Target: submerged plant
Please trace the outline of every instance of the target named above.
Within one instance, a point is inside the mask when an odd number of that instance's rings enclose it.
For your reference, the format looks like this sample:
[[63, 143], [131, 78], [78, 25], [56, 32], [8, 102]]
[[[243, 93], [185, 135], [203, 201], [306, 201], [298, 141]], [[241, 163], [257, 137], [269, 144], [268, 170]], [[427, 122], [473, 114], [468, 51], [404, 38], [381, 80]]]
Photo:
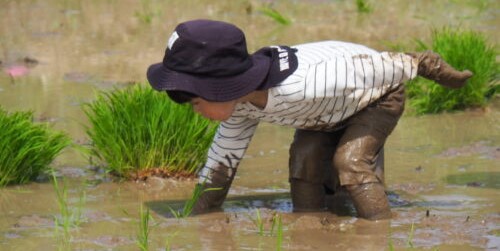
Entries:
[[441, 86], [429, 80], [419, 78], [407, 84], [407, 91], [410, 105], [414, 108], [417, 114], [434, 113], [445, 111], [461, 110], [470, 107], [477, 107], [484, 106], [489, 98], [500, 92], [498, 81], [495, 83], [494, 78], [498, 77], [499, 65], [496, 60], [497, 53], [494, 47], [487, 44], [487, 40], [482, 34], [472, 31], [466, 31], [454, 30], [450, 28], [433, 31], [431, 46], [428, 46], [419, 40], [420, 50], [430, 49], [440, 54], [445, 61], [459, 70], [469, 69], [474, 75], [465, 86], [459, 89], [449, 89]]
[[84, 106], [84, 112], [88, 116], [91, 126], [87, 128], [87, 133], [92, 142], [91, 154], [107, 164], [106, 169], [118, 175], [127, 177], [140, 171], [159, 169], [169, 172], [186, 172], [192, 174], [204, 162], [204, 157], [216, 130], [216, 124], [194, 113], [189, 106], [179, 105], [170, 100], [165, 93], [161, 93], [139, 85], [109, 92], [100, 92], [94, 102]]
[[45, 124], [37, 124], [33, 123], [33, 112], [20, 112], [8, 113], [0, 107], [0, 187], [11, 184], [22, 184], [34, 180], [41, 174], [49, 170], [49, 165], [61, 151], [71, 143], [70, 139], [65, 134], [53, 131]]

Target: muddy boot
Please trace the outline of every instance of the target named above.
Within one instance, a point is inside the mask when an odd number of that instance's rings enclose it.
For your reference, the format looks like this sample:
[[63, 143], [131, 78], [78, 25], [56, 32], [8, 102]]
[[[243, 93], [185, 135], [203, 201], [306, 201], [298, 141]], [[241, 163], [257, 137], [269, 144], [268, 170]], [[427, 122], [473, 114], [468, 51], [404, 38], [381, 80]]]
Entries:
[[423, 77], [434, 81], [443, 86], [450, 88], [459, 88], [465, 85], [466, 81], [474, 74], [468, 70], [460, 71], [455, 69], [443, 60], [440, 55], [431, 51], [426, 51], [421, 53], [407, 53], [418, 60], [418, 69], [417, 74]]
[[206, 183], [197, 184], [196, 188], [203, 190], [212, 188], [217, 190], [213, 190], [204, 192], [196, 202], [193, 208], [193, 214], [199, 214], [211, 211], [211, 210], [220, 208], [222, 205], [227, 195], [232, 182], [236, 173], [235, 169], [227, 167], [223, 165], [219, 165], [219, 166], [213, 169], [210, 183], [206, 182]]
[[386, 195], [384, 186], [380, 183], [366, 183], [359, 185], [347, 185], [346, 187], [349, 194], [357, 211], [358, 217], [363, 218], [370, 220], [374, 220], [385, 219], [391, 218], [390, 206]]
[[323, 211], [326, 209], [325, 198], [325, 191], [324, 187], [322, 183], [317, 184], [306, 182], [302, 180], [296, 179], [291, 179], [290, 183], [291, 187], [291, 192], [293, 208], [293, 212], [306, 212]]

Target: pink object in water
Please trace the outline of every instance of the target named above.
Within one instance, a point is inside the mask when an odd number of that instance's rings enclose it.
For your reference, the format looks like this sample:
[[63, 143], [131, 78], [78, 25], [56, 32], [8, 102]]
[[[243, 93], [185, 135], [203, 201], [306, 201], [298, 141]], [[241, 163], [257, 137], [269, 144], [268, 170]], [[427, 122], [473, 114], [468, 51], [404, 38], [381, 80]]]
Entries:
[[6, 73], [12, 77], [17, 77], [25, 75], [29, 72], [29, 69], [27, 67], [20, 65], [15, 65], [13, 66], [7, 67], [5, 70]]

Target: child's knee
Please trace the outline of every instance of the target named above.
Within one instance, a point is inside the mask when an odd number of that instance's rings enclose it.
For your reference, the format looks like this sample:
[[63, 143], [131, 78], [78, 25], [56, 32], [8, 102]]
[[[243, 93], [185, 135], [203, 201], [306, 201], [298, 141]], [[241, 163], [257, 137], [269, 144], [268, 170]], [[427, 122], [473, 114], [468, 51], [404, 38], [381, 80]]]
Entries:
[[[333, 163], [338, 172], [339, 177], [340, 185], [356, 185], [373, 182], [383, 182], [383, 177], [379, 177], [384, 172], [377, 171], [377, 157], [369, 158], [362, 155], [340, 154], [338, 153], [334, 155]], [[383, 170], [383, 166], [381, 169]]]

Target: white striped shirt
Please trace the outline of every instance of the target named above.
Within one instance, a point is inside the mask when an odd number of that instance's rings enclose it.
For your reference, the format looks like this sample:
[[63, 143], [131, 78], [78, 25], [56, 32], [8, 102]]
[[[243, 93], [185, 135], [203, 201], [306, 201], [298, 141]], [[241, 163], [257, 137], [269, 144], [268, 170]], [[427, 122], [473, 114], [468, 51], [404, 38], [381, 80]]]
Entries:
[[250, 103], [238, 103], [233, 114], [228, 120], [221, 122], [208, 153], [208, 158], [206, 163], [199, 173], [200, 182], [211, 182], [211, 168], [221, 163], [229, 167], [236, 168], [244, 154], [260, 121], [302, 129], [321, 130], [333, 130], [338, 123], [343, 121], [373, 102], [389, 91], [397, 87], [404, 82], [416, 76], [418, 62], [410, 56], [400, 53], [378, 52], [364, 46], [350, 43], [334, 41], [326, 41], [293, 46], [297, 51], [298, 69], [275, 87], [268, 89], [268, 98], [266, 106], [261, 110]]

